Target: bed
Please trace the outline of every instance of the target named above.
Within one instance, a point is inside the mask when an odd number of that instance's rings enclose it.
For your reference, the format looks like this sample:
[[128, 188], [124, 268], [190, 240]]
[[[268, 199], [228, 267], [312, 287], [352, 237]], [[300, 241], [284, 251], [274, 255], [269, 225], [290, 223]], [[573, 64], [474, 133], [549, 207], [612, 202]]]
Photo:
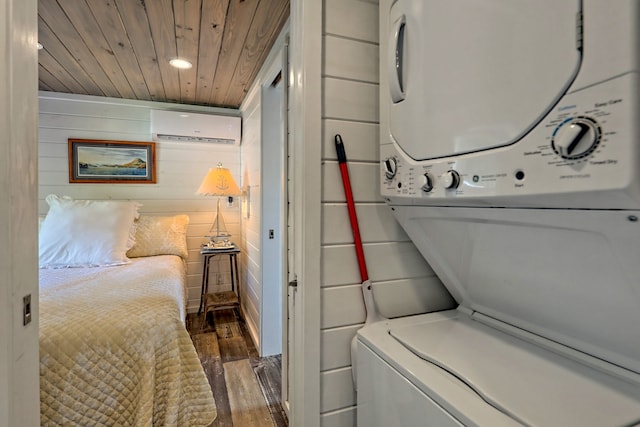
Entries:
[[[112, 209], [106, 209], [103, 217], [78, 205], [79, 201], [49, 196], [50, 208], [40, 230], [40, 292], [39, 296], [41, 425], [188, 426], [210, 425], [217, 414], [209, 384], [184, 322], [186, 314], [185, 303], [186, 215], [167, 217], [144, 217], [137, 214], [137, 204], [126, 205], [129, 211], [123, 226], [114, 220]], [[116, 246], [124, 241], [120, 248], [92, 252], [96, 224], [109, 229], [108, 236], [119, 228], [127, 231], [114, 240]], [[55, 211], [60, 203], [72, 205], [74, 212], [65, 211], [62, 219]], [[75, 247], [83, 237], [88, 247]], [[53, 232], [58, 242], [49, 243]], [[87, 215], [93, 224], [86, 227]], [[58, 252], [50, 254], [52, 244]]]

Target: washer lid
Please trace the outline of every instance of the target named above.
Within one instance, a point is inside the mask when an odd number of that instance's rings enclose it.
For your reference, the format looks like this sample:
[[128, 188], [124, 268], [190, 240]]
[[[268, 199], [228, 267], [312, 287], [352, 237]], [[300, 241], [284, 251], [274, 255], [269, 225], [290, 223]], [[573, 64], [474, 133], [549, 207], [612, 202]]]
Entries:
[[618, 379], [527, 342], [479, 323], [463, 314], [456, 318], [407, 326], [391, 327], [389, 333], [404, 346], [419, 357], [438, 366], [457, 377], [475, 391], [489, 404], [519, 422], [531, 426], [624, 426], [635, 425], [640, 419], [640, 387]]
[[443, 157], [508, 145], [517, 141], [542, 119], [566, 91], [577, 75], [581, 60], [580, 2], [576, 0], [542, 0], [523, 2], [508, 0], [477, 1], [473, 0], [430, 0], [397, 0], [392, 7], [390, 13], [387, 45], [387, 77], [389, 82], [391, 103], [389, 110], [390, 134], [408, 155], [417, 160]]

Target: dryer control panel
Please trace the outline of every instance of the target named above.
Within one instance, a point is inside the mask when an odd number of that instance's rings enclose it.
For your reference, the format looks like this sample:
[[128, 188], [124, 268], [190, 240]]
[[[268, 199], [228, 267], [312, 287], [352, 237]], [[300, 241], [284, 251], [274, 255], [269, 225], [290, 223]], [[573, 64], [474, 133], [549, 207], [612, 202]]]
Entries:
[[[402, 150], [402, 141], [395, 141], [389, 136], [390, 143], [381, 145], [381, 192], [387, 201], [398, 204], [492, 206], [603, 209], [640, 209], [640, 145], [639, 136], [640, 116], [633, 93], [638, 93], [640, 81], [636, 73], [623, 76], [565, 96], [548, 115], [520, 140], [508, 146], [455, 156], [419, 161], [414, 160]], [[422, 142], [428, 148], [429, 140]], [[589, 192], [590, 197], [582, 197]]]

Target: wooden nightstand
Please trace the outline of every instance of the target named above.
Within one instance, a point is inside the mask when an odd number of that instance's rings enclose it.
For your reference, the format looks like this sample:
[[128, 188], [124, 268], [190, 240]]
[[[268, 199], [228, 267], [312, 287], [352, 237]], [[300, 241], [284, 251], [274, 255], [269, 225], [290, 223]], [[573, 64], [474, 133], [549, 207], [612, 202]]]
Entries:
[[[206, 320], [206, 316], [209, 311], [213, 311], [226, 309], [239, 309], [240, 305], [238, 261], [237, 257], [240, 251], [237, 247], [230, 249], [208, 250], [204, 249], [200, 252], [203, 258], [203, 267], [201, 297], [198, 314], [204, 313], [204, 320]], [[209, 277], [211, 261], [217, 256], [225, 256], [229, 258], [231, 277], [231, 291], [209, 293]]]

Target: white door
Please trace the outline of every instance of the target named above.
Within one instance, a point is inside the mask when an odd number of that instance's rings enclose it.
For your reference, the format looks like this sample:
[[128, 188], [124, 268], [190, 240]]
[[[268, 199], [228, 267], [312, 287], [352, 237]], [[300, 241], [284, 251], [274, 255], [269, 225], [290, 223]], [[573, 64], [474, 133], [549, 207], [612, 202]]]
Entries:
[[285, 42], [266, 80], [266, 84], [261, 89], [261, 133], [262, 137], [261, 158], [261, 181], [262, 195], [261, 208], [262, 288], [261, 305], [260, 350], [261, 356], [281, 354], [282, 405], [288, 415], [289, 408], [288, 399], [289, 393], [289, 358], [291, 322], [288, 291], [289, 292], [291, 254], [293, 246], [291, 242], [292, 218], [289, 210], [292, 194], [289, 184], [289, 180], [291, 164], [288, 159], [288, 89], [288, 46]]
[[[38, 112], [37, 89], [38, 71], [36, 42], [37, 38], [37, 0], [0, 0], [0, 41], [4, 47], [0, 65], [0, 128], [4, 132], [0, 144], [0, 304], [0, 426], [39, 426], [38, 322], [37, 223], [37, 130]], [[30, 322], [24, 322], [23, 299], [29, 295]]]
[[285, 132], [283, 112], [284, 94], [282, 79], [282, 71], [279, 66], [261, 89], [261, 133], [262, 137], [261, 158], [261, 240], [262, 292], [260, 314], [260, 356], [280, 355], [283, 351], [282, 331], [283, 327], [283, 303], [282, 294], [286, 285], [284, 237], [285, 227], [285, 143], [284, 136]]

